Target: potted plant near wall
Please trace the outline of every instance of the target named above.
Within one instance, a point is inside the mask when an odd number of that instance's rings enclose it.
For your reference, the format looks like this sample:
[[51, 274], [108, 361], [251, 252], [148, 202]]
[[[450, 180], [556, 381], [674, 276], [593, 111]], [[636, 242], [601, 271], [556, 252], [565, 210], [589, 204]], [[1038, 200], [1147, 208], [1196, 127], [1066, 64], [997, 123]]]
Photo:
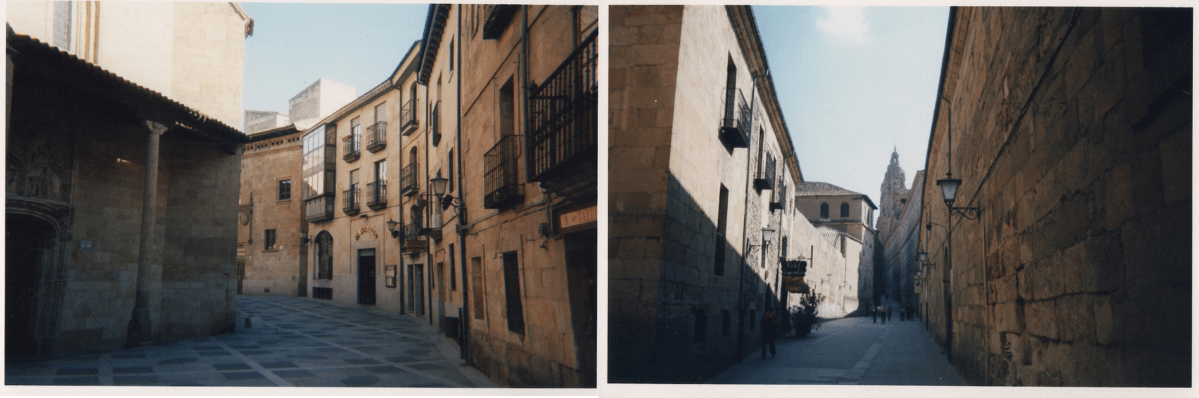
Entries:
[[811, 293], [800, 294], [798, 304], [790, 308], [790, 317], [795, 329], [797, 338], [805, 337], [812, 331], [818, 329], [819, 325], [816, 322], [819, 305], [824, 301], [825, 296], [815, 292]]

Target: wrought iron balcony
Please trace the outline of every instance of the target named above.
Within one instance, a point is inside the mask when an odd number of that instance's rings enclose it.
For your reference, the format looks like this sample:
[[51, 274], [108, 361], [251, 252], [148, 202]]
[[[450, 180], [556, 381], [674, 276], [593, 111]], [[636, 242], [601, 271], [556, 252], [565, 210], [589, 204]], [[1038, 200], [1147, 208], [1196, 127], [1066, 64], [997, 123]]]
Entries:
[[421, 229], [419, 225], [415, 224], [407, 224], [403, 226], [401, 241], [405, 251], [413, 252], [414, 253], [428, 250], [428, 242], [419, 238], [421, 237], [420, 233]]
[[774, 190], [775, 194], [774, 193], [774, 198], [768, 207], [771, 211], [784, 209], [786, 205], [787, 194], [787, 190], [785, 182], [781, 176], [779, 182], [778, 189]]
[[356, 134], [343, 137], [343, 159], [347, 162], [352, 162], [358, 160], [360, 156], [360, 136]]
[[352, 184], [349, 189], [343, 191], [343, 212], [347, 215], [354, 215], [360, 213], [360, 206], [359, 201], [360, 193], [357, 184]]
[[334, 200], [335, 194], [331, 193], [308, 198], [305, 202], [305, 221], [314, 223], [333, 219], [334, 213]]
[[768, 153], [766, 153], [764, 168], [759, 175], [754, 181], [754, 188], [758, 191], [770, 189], [774, 189], [775, 183], [774, 181], [776, 162], [772, 156]]
[[400, 182], [401, 185], [400, 190], [401, 195], [409, 196], [416, 195], [419, 191], [419, 187], [417, 177], [417, 172], [419, 168], [417, 163], [413, 162], [401, 169]]
[[386, 182], [385, 180], [378, 180], [367, 184], [367, 206], [373, 210], [379, 210], [386, 207], [387, 203]]
[[719, 132], [719, 139], [727, 146], [734, 148], [748, 148], [751, 141], [753, 114], [740, 89], [732, 88], [726, 88], [724, 92], [724, 114], [721, 120]]
[[490, 40], [499, 38], [513, 18], [520, 9], [519, 5], [489, 4], [483, 6], [483, 14], [485, 18], [483, 26], [483, 39]]
[[366, 128], [367, 138], [367, 150], [373, 153], [385, 148], [386, 144], [386, 127], [387, 123], [384, 121], [380, 121], [371, 125]]
[[416, 117], [416, 102], [415, 98], [411, 98], [402, 105], [401, 111], [400, 130], [402, 134], [406, 136], [417, 130], [418, 124]]
[[583, 172], [596, 173], [598, 150], [597, 130], [598, 88], [596, 77], [597, 58], [596, 31], [589, 35], [555, 71], [539, 86], [534, 88], [530, 94], [531, 118], [526, 165], [530, 167], [530, 181], [547, 181], [577, 175]]
[[500, 139], [484, 156], [484, 186], [485, 184], [484, 208], [497, 209], [522, 201], [524, 196], [523, 186], [518, 180], [518, 162], [520, 139], [520, 135], [508, 135]]

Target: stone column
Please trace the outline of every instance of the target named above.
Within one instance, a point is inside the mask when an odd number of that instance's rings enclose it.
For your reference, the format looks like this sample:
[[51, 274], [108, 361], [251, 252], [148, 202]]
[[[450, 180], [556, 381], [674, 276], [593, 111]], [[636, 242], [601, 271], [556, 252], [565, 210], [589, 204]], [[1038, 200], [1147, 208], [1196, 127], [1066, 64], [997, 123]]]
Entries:
[[136, 301], [127, 330], [126, 347], [138, 346], [142, 342], [149, 340], [152, 334], [152, 328], [149, 307], [149, 301], [151, 282], [151, 256], [155, 215], [159, 148], [160, 136], [168, 130], [166, 126], [146, 119], [146, 125], [149, 131], [145, 165], [144, 190], [136, 286]]

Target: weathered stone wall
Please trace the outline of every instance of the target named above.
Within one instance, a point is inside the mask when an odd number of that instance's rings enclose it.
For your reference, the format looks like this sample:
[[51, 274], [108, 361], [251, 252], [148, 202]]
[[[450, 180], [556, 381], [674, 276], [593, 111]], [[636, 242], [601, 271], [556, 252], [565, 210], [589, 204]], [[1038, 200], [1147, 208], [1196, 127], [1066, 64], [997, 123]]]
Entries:
[[917, 254], [923, 247], [921, 240], [921, 232], [926, 231], [921, 223], [924, 211], [922, 205], [923, 171], [917, 171], [912, 189], [904, 195], [909, 201], [889, 235], [884, 237], [884, 246], [883, 250], [885, 283], [887, 298], [897, 301], [902, 305], [912, 305], [915, 309], [918, 303], [915, 296], [918, 289], [913, 277], [920, 266]]
[[183, 2], [174, 5], [174, 28], [170, 70], [172, 75], [171, 98], [206, 114], [230, 126], [243, 126], [242, 92], [243, 82], [244, 47], [247, 34], [247, 22], [234, 8], [233, 4], [226, 2]]
[[240, 184], [241, 148], [231, 148], [227, 145], [187, 140], [180, 131], [179, 137], [164, 137], [161, 166], [169, 170], [165, 180], [170, 182], [166, 194], [165, 211], [161, 217], [165, 222], [162, 241], [160, 326], [157, 337], [162, 340], [178, 340], [212, 335], [232, 331], [236, 313], [236, 286], [237, 194]]
[[[295, 132], [288, 135], [253, 141], [247, 145], [241, 161], [241, 176], [240, 203], [250, 208], [245, 216], [245, 221], [238, 226], [238, 243], [244, 263], [241, 294], [252, 295], [279, 295], [286, 296], [307, 295], [307, 254], [311, 246], [301, 243], [301, 233], [305, 231], [301, 186], [302, 182], [301, 166], [302, 154], [301, 133]], [[290, 198], [279, 199], [279, 184], [281, 180], [291, 180]], [[275, 230], [275, 245], [268, 250], [265, 246], [265, 232], [268, 228]]]
[[[1191, 384], [1191, 326], [1183, 320], [1191, 313], [1191, 132], [1192, 14], [1190, 9], [965, 8], [956, 10], [941, 96], [947, 97], [936, 118], [923, 200], [932, 223], [953, 226], [952, 282], [952, 360], [973, 382], [1005, 385], [1186, 386]], [[947, 219], [935, 181], [947, 173], [947, 113], [952, 108], [953, 175], [964, 180], [955, 206], [981, 206], [982, 220]], [[932, 282], [930, 329], [942, 343], [947, 334], [941, 281]], [[930, 250], [940, 273], [946, 269], [945, 234], [936, 228], [929, 234]]]
[[[652, 340], [636, 336], [658, 335], [658, 312], [659, 280], [662, 275], [663, 241], [670, 157], [670, 136], [674, 119], [677, 77], [679, 65], [679, 42], [683, 13], [682, 6], [656, 7], [609, 7], [609, 14], [609, 165], [608, 256], [609, 284], [609, 381], [627, 380], [664, 364], [656, 363], [659, 353]], [[738, 212], [730, 211], [730, 216], [739, 217]], [[737, 187], [728, 187], [731, 192], [738, 192]], [[730, 193], [730, 207], [734, 202]]]
[[[482, 281], [482, 286], [471, 285], [470, 300], [485, 308], [482, 314], [470, 310], [470, 350], [473, 363], [495, 381], [507, 386], [595, 386], [595, 347], [580, 337], [580, 328], [595, 328], [594, 314], [574, 314], [585, 307], [572, 307], [572, 301], [585, 287], [572, 274], [575, 260], [568, 257], [567, 236], [553, 231], [552, 212], [569, 203], [566, 197], [549, 194], [535, 182], [527, 182], [523, 149], [519, 155], [517, 176], [523, 187], [523, 198], [514, 204], [495, 209], [485, 209], [485, 153], [492, 149], [501, 137], [499, 91], [508, 79], [513, 78], [513, 132], [528, 135], [529, 129], [521, 115], [525, 113], [520, 73], [523, 10], [518, 12], [497, 40], [487, 40], [471, 33], [483, 23], [484, 13], [470, 5], [452, 8], [430, 80], [430, 101], [441, 101], [443, 136], [440, 146], [426, 148], [430, 166], [424, 179], [447, 174], [450, 155], [457, 145], [452, 117], [458, 100], [457, 77], [461, 74], [462, 118], [461, 159], [462, 191], [451, 193], [464, 199], [470, 226], [466, 238], [467, 260], [457, 259], [453, 264], [464, 270], [470, 261], [480, 261], [484, 275], [472, 281]], [[573, 7], [528, 5], [528, 80], [543, 83], [577, 47], [572, 37], [583, 38], [593, 27], [595, 7], [583, 7], [579, 31], [575, 31]], [[443, 240], [432, 246], [435, 268], [440, 281], [449, 281], [447, 250], [460, 248], [453, 210], [434, 207], [443, 221]], [[510, 331], [503, 258], [509, 251], [516, 254], [524, 332]], [[437, 301], [444, 301], [444, 316], [457, 316], [463, 286], [458, 282], [456, 289], [440, 282]], [[462, 36], [454, 37], [457, 54], [449, 55], [450, 32], [457, 32], [457, 13], [462, 11]], [[451, 58], [460, 63], [461, 72], [448, 69]], [[590, 324], [573, 321], [577, 319], [591, 319]], [[445, 86], [437, 92], [437, 81]]]

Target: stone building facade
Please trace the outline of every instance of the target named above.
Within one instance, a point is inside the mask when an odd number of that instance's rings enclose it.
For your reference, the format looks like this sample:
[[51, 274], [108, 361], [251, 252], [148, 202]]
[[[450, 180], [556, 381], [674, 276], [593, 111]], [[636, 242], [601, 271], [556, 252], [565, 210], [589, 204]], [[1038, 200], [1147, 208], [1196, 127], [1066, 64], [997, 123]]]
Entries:
[[741, 6], [615, 6], [610, 8], [608, 266], [609, 274], [609, 382], [701, 382], [757, 350], [760, 338], [759, 322], [766, 310], [783, 311], [796, 299], [784, 289], [780, 262], [808, 259], [807, 284], [833, 298], [837, 308], [824, 308], [835, 317], [845, 312], [840, 308], [857, 305], [857, 292], [848, 288], [856, 278], [860, 247], [851, 250], [852, 266], [838, 246], [803, 216], [794, 195], [803, 178], [775, 92], [751, 8]]
[[113, 2], [91, 1], [13, 1], [5, 3], [7, 23], [18, 33], [31, 36], [190, 107], [199, 110], [227, 125], [242, 126], [242, 97], [244, 40], [253, 33], [253, 21], [235, 2]]
[[[461, 268], [464, 308], [470, 362], [505, 386], [595, 387], [596, 383], [597, 295], [598, 89], [598, 6], [494, 5], [461, 5], [432, 10], [420, 77], [430, 90], [441, 88], [443, 120], [458, 116], [457, 124], [444, 122], [440, 148], [430, 148], [429, 176], [453, 175], [452, 203], [443, 198], [431, 211], [443, 213], [442, 240], [435, 258], [437, 278], [452, 279], [455, 263]], [[457, 246], [461, 261], [448, 254]]]
[[[919, 297], [927, 305], [924, 316], [935, 339], [946, 347], [954, 364], [975, 383], [997, 385], [1147, 386], [1191, 386], [1192, 361], [1192, 272], [1192, 128], [1193, 14], [1191, 9], [1063, 8], [955, 8], [951, 10], [943, 70], [924, 177], [924, 222], [948, 227], [922, 231], [933, 270]], [[978, 220], [949, 215], [936, 183], [950, 172], [962, 181], [953, 206], [981, 208]]]
[[888, 298], [917, 310], [920, 303], [916, 296], [918, 291], [917, 273], [922, 277], [926, 277], [927, 270], [922, 269], [917, 256], [919, 252], [925, 249], [921, 239], [921, 231], [925, 231], [932, 226], [922, 225], [923, 211], [922, 201], [924, 173], [922, 169], [916, 173], [912, 188], [902, 195], [900, 203], [902, 210], [889, 233], [884, 234], [880, 231], [882, 254], [882, 262], [880, 266], [884, 287], [883, 291]]
[[287, 126], [291, 120], [288, 115], [273, 111], [246, 110], [244, 114], [244, 133], [248, 135], [263, 131]]
[[74, 55], [9, 29], [7, 39], [9, 116], [7, 120], [6, 199], [6, 360], [11, 361], [112, 349], [154, 341], [169, 341], [207, 336], [233, 330], [235, 313], [236, 200], [242, 146], [246, 139], [237, 129]]
[[249, 135], [241, 160], [241, 187], [239, 192], [238, 237], [237, 265], [238, 269], [237, 294], [258, 295], [307, 296], [308, 276], [307, 224], [303, 216], [303, 202], [299, 195], [301, 163], [301, 131], [293, 124]]
[[807, 278], [818, 293], [827, 297], [820, 309], [820, 316], [832, 318], [861, 312], [880, 298], [875, 295], [877, 255], [880, 247], [878, 233], [874, 228], [874, 211], [878, 209], [869, 196], [823, 182], [802, 182], [796, 186], [795, 204], [800, 214], [809, 224], [819, 229], [825, 240], [838, 252], [840, 256], [829, 256], [820, 263], [813, 262]]
[[[596, 382], [597, 226], [598, 83], [596, 79], [598, 7], [588, 6], [431, 5], [422, 40], [414, 44], [388, 80], [302, 131], [298, 189], [306, 222], [308, 295], [344, 304], [368, 306], [421, 318], [458, 342], [465, 359], [504, 386], [594, 387]], [[280, 177], [260, 177], [270, 184]]]

